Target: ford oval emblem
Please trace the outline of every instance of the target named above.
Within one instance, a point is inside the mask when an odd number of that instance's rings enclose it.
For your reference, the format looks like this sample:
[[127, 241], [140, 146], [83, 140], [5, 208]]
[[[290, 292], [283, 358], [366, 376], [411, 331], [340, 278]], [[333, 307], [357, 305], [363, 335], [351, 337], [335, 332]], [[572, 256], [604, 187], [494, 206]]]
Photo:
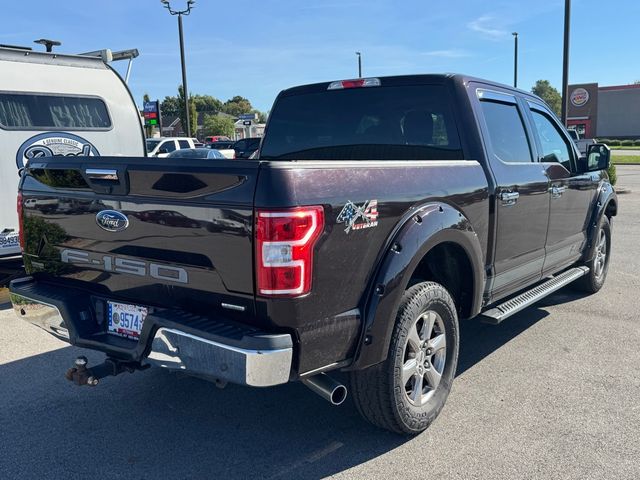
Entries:
[[119, 232], [124, 230], [129, 226], [129, 221], [126, 215], [118, 211], [112, 210], [104, 210], [96, 213], [96, 223], [104, 230], [112, 232]]

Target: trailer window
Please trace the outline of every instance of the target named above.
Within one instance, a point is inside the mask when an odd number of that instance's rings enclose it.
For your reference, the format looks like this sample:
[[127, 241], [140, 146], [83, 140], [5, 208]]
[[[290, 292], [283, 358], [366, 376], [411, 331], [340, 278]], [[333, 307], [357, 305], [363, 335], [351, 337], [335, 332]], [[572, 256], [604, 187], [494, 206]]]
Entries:
[[111, 128], [111, 120], [106, 105], [102, 99], [94, 97], [82, 97], [62, 95], [52, 95], [21, 93], [0, 93], [0, 127], [4, 129], [21, 130], [102, 130]]

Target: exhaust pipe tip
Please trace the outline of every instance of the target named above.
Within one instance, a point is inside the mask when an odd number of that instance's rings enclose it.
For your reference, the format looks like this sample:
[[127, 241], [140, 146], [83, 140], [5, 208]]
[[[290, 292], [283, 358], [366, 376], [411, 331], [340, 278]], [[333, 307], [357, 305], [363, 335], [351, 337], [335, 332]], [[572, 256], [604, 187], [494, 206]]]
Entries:
[[347, 389], [344, 385], [340, 384], [332, 391], [331, 396], [330, 403], [337, 406], [342, 404], [346, 400], [347, 396]]
[[302, 383], [333, 405], [341, 405], [346, 400], [348, 392], [346, 386], [336, 381], [324, 373], [322, 373], [302, 380]]

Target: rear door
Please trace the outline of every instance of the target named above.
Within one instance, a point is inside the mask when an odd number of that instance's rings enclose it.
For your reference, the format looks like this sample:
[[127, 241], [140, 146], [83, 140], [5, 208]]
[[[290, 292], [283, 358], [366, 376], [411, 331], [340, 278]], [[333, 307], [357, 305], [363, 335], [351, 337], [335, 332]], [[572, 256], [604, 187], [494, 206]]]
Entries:
[[491, 290], [494, 299], [507, 295], [540, 278], [544, 262], [549, 206], [547, 190], [548, 182], [544, 169], [534, 159], [535, 146], [525, 118], [526, 113], [516, 97], [509, 92], [490, 89], [479, 88], [475, 91], [480, 108], [481, 126], [496, 187], [493, 206], [496, 218], [493, 275]]
[[549, 199], [550, 205], [549, 224], [546, 242], [546, 257], [543, 270], [544, 275], [579, 260], [585, 242], [587, 225], [598, 182], [594, 177], [600, 174], [591, 172], [577, 173], [577, 153], [571, 140], [552, 113], [540, 103], [528, 102], [533, 129], [540, 154], [540, 161], [547, 174], [549, 181]]
[[56, 276], [56, 281], [78, 284], [89, 291], [98, 292], [135, 304], [180, 307], [193, 311], [212, 311], [227, 302], [253, 312], [253, 195], [260, 165], [256, 162], [235, 162], [202, 160], [102, 157], [99, 162], [87, 157], [53, 159], [46, 162], [31, 161], [23, 182], [25, 229], [27, 233], [25, 257], [28, 270], [43, 277]]

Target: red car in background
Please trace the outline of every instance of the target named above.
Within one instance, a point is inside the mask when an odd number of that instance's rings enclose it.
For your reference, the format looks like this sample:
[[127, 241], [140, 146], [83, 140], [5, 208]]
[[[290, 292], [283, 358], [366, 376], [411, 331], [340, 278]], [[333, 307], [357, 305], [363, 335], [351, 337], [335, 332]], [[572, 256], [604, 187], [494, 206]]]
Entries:
[[228, 141], [232, 140], [229, 137], [225, 136], [209, 136], [205, 137], [205, 144], [209, 144], [214, 143], [220, 141]]

